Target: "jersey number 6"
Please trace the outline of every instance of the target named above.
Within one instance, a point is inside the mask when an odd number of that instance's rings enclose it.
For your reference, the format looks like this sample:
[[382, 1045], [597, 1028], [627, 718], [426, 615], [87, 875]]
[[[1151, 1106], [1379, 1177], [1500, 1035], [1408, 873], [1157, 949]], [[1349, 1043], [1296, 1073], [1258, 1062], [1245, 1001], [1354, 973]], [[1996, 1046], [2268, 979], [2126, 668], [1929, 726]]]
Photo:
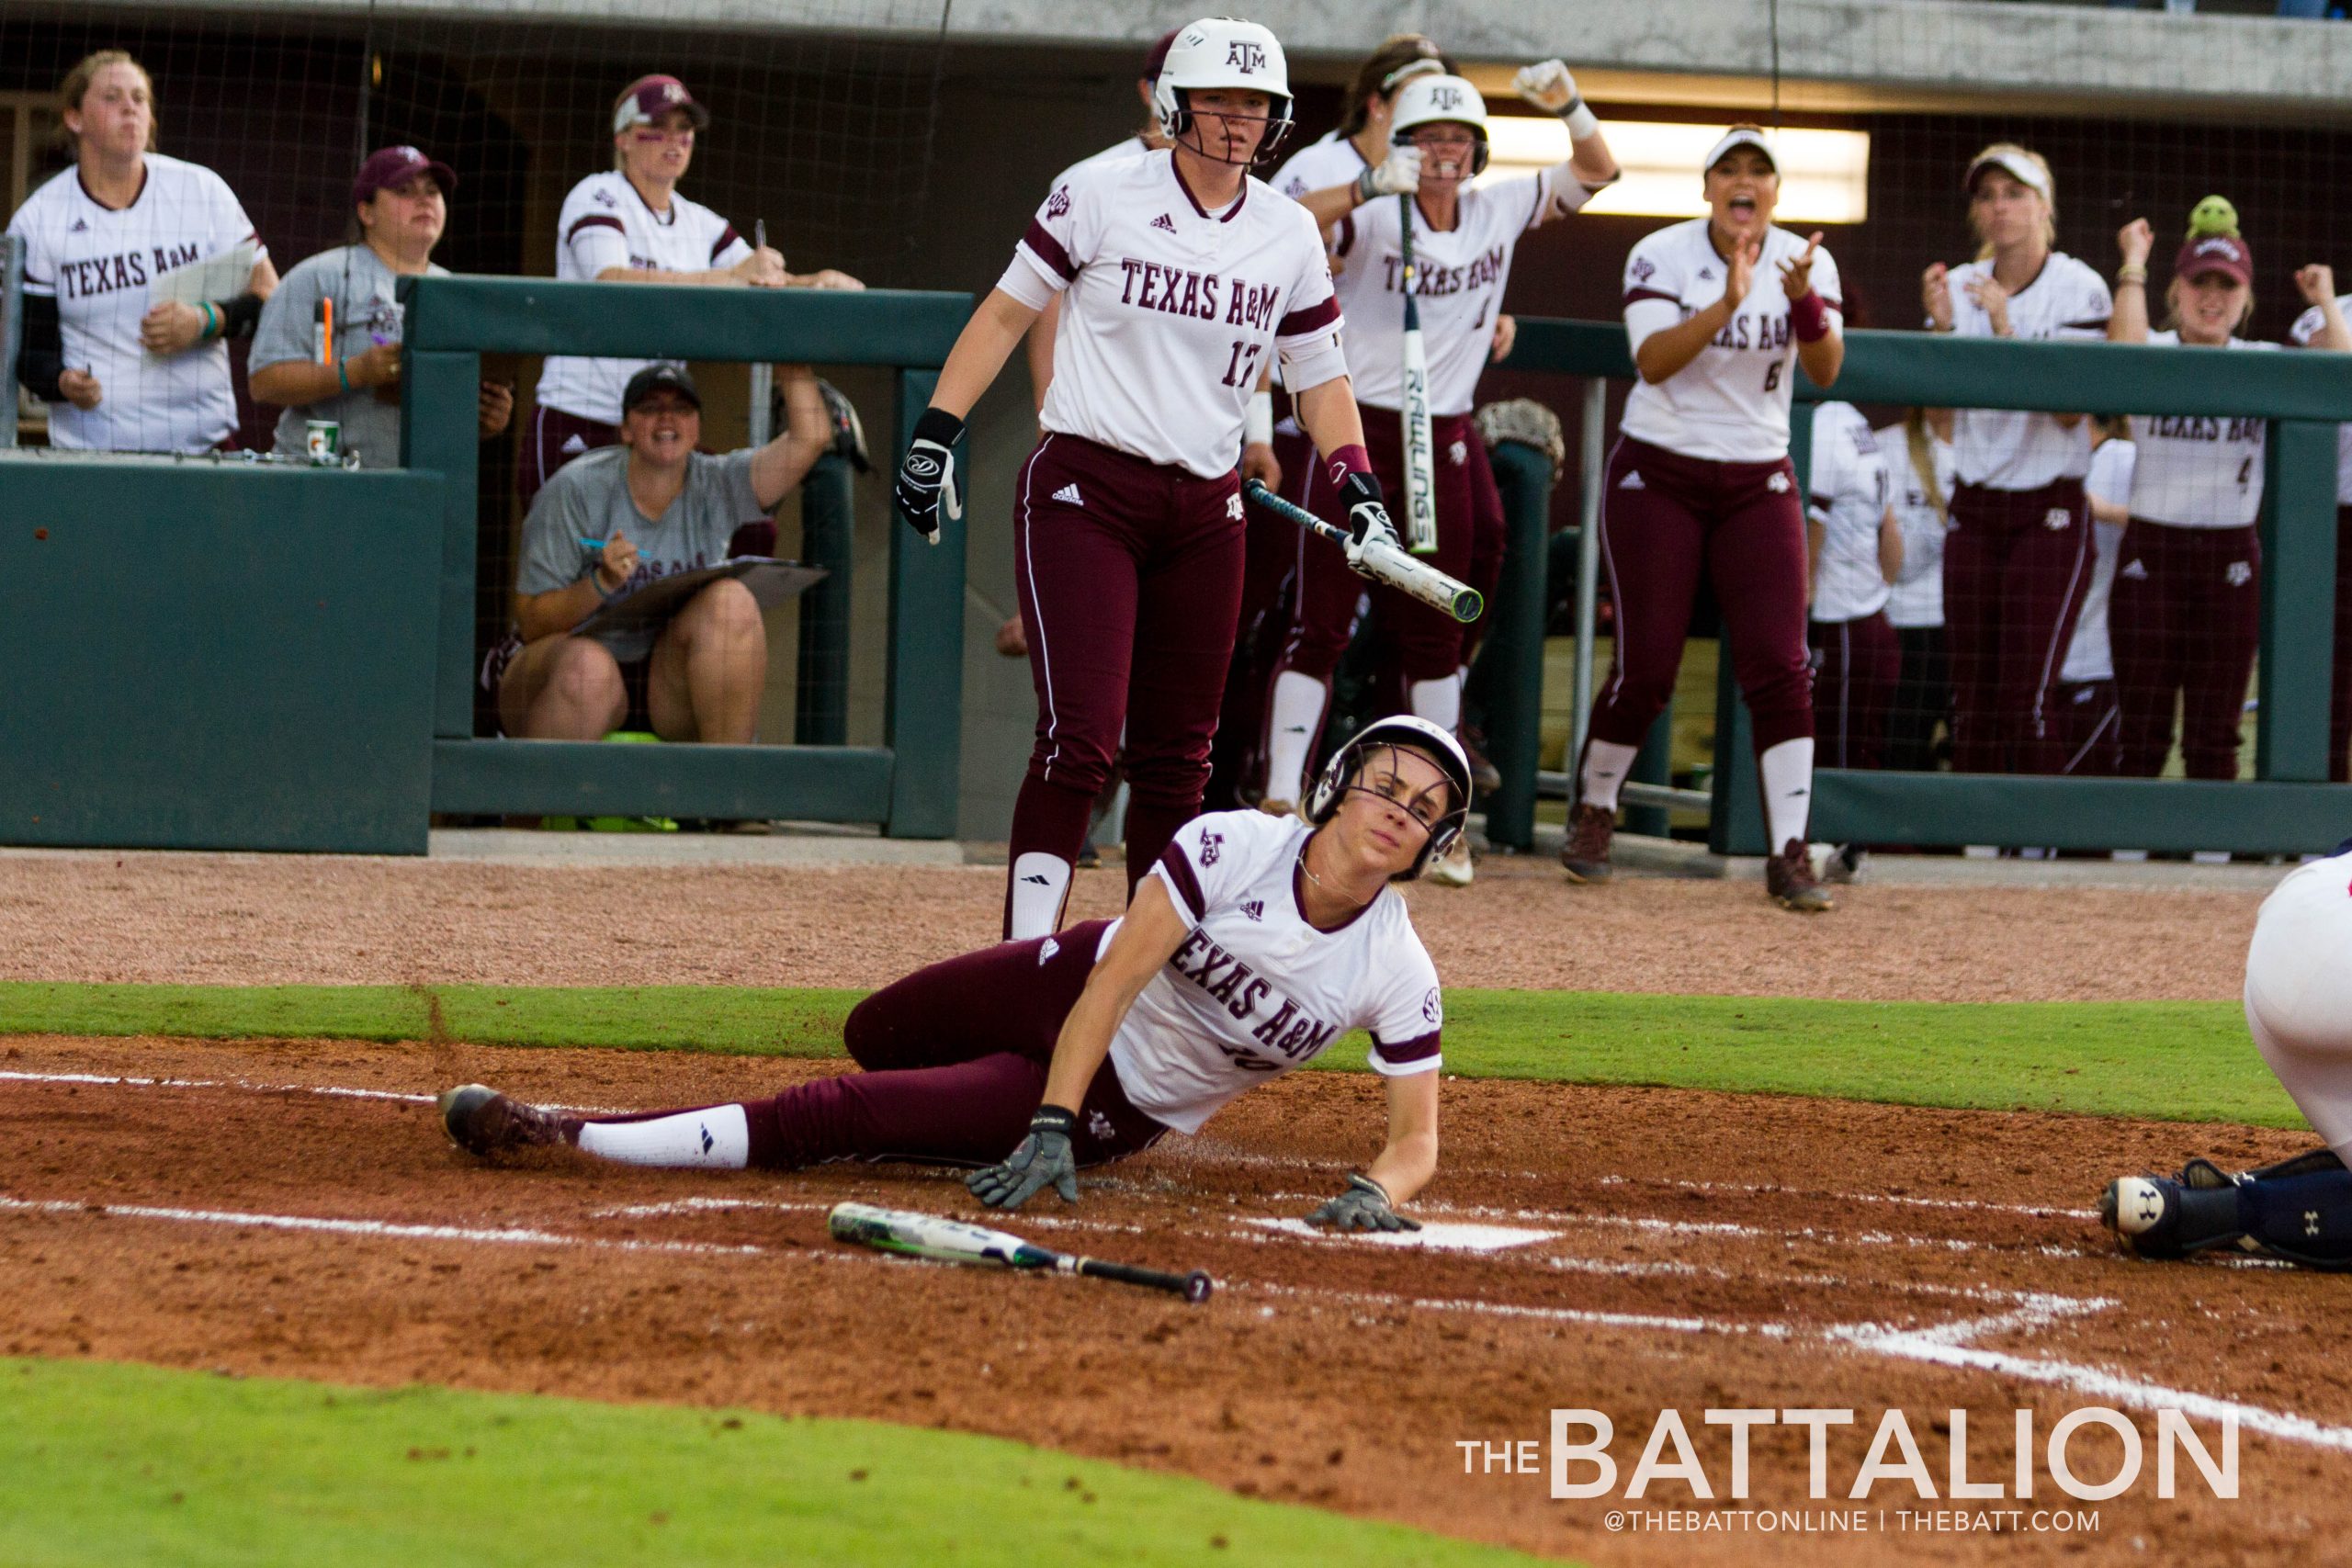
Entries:
[[1767, 376], [1763, 384], [1763, 390], [1768, 393], [1776, 391], [1780, 384], [1784, 362], [1777, 359], [1769, 366]]

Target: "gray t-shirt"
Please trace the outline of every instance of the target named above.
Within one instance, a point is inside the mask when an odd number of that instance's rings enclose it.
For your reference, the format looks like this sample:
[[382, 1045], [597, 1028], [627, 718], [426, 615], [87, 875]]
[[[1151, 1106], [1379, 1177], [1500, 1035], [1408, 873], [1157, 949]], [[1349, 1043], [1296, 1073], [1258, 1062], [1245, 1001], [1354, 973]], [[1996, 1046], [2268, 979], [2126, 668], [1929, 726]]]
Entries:
[[[402, 341], [402, 312], [395, 298], [395, 275], [372, 250], [363, 244], [334, 248], [308, 258], [288, 272], [263, 308], [249, 355], [248, 372], [288, 361], [317, 362], [320, 300], [334, 299], [336, 359], [364, 353], [377, 344]], [[313, 419], [338, 421], [343, 451], [357, 453], [362, 468], [383, 468], [399, 466], [401, 425], [397, 382], [383, 389], [363, 389], [283, 412], [277, 425], [275, 449], [281, 456], [300, 456], [307, 451], [307, 422]], [[427, 276], [448, 276], [446, 268], [428, 263]]]
[[[606, 540], [618, 529], [638, 546], [639, 560], [624, 592], [660, 578], [723, 563], [735, 530], [768, 515], [756, 498], [750, 475], [757, 448], [743, 448], [720, 457], [690, 454], [685, 486], [659, 519], [646, 519], [627, 489], [628, 448], [615, 446], [591, 451], [566, 463], [537, 493], [526, 522], [516, 590], [529, 596], [566, 587], [594, 570], [600, 552], [581, 543], [582, 539]], [[635, 627], [595, 634], [616, 659], [624, 662], [650, 656], [660, 628]]]

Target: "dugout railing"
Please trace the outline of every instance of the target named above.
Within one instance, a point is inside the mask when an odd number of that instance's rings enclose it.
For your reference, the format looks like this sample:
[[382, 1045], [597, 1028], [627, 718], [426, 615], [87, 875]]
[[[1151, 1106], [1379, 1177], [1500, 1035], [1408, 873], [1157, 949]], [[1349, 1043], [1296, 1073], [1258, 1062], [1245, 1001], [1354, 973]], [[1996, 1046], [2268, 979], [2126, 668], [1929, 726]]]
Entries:
[[[889, 473], [972, 307], [969, 295], [940, 292], [723, 289], [454, 276], [404, 281], [403, 467], [443, 478], [431, 798], [435, 812], [470, 815], [600, 815], [875, 823], [891, 837], [943, 838], [956, 831], [960, 742], [966, 533], [962, 523], [946, 522], [934, 547], [902, 527], [890, 529], [888, 653], [881, 746], [845, 746], [843, 707], [852, 497], [846, 467], [823, 460], [804, 489], [804, 553], [834, 569], [820, 606], [805, 606], [803, 654], [828, 672], [818, 702], [797, 714], [797, 745], [624, 745], [475, 738], [475, 600], [479, 555], [477, 389], [485, 352], [885, 367], [895, 371], [891, 438], [876, 465]], [[808, 627], [833, 628], [812, 647]]]
[[[1823, 770], [1816, 776], [1812, 825], [1816, 840], [1932, 845], [1992, 844], [2288, 854], [2327, 850], [2352, 829], [2352, 786], [2329, 784], [2328, 732], [2335, 579], [2337, 423], [2352, 418], [2352, 354], [2226, 355], [2197, 348], [1965, 339], [1922, 333], [1853, 331], [1838, 383], [1824, 390], [1799, 375], [1792, 456], [1801, 474], [1809, 468], [1810, 423], [1804, 405], [1831, 399], [1863, 404], [2264, 418], [2270, 424], [2260, 536], [2264, 550], [2255, 778], [2231, 782]], [[1584, 378], [1582, 592], [1589, 604], [1600, 492], [1601, 382], [1634, 377], [1622, 324], [1521, 317], [1510, 368]], [[1515, 661], [1491, 728], [1505, 786], [1489, 815], [1489, 839], [1515, 848], [1532, 844], [1539, 713], [1525, 694], [1542, 691], [1542, 638], [1519, 633], [1505, 651]], [[1747, 716], [1725, 658], [1720, 660], [1708, 843], [1717, 853], [1760, 854], [1767, 850]], [[1537, 557], [1521, 553], [1528, 530], [1513, 518], [1514, 579], [1541, 578]], [[1577, 739], [1581, 739], [1590, 674], [1579, 660]]]

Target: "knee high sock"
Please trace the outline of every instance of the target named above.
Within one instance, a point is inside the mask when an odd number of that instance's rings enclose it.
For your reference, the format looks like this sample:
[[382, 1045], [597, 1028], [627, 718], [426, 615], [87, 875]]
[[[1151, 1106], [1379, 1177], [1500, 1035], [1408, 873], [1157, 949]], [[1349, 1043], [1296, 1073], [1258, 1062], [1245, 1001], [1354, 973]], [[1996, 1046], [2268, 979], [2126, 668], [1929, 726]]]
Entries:
[[1413, 681], [1409, 686], [1409, 704], [1414, 716], [1429, 720], [1450, 734], [1459, 728], [1462, 685], [1459, 674], [1450, 674], [1434, 680]]
[[1307, 761], [1325, 716], [1328, 690], [1325, 682], [1294, 671], [1283, 671], [1275, 679], [1270, 701], [1268, 760], [1264, 799], [1296, 803], [1303, 798]]
[[1639, 748], [1606, 741], [1595, 737], [1588, 739], [1578, 786], [1578, 804], [1592, 806], [1613, 813], [1618, 809], [1620, 788], [1638, 753]]
[[670, 1113], [639, 1120], [584, 1121], [579, 1127], [578, 1145], [583, 1152], [618, 1163], [665, 1168], [741, 1169], [750, 1162], [751, 1139], [745, 1105], [730, 1103]]
[[1804, 737], [1781, 742], [1764, 750], [1758, 759], [1771, 854], [1778, 854], [1792, 838], [1802, 841], [1806, 836], [1815, 742], [1811, 737]]
[[1003, 929], [1006, 941], [1050, 935], [1059, 925], [1072, 874], [1075, 856], [1083, 840], [1096, 789], [1072, 789], [1032, 776], [1024, 780], [1018, 795], [1012, 827]]

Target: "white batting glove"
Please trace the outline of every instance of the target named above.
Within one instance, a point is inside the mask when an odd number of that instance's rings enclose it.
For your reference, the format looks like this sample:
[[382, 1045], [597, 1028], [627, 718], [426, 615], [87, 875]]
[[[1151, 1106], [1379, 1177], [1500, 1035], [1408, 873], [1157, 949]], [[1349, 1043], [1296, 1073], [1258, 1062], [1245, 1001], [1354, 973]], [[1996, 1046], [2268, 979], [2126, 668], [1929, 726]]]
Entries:
[[1408, 144], [1395, 148], [1381, 164], [1365, 167], [1356, 178], [1356, 193], [1360, 204], [1379, 197], [1417, 194], [1423, 161], [1423, 152], [1419, 147]]
[[1529, 104], [1555, 115], [1565, 115], [1577, 100], [1579, 96], [1573, 77], [1562, 61], [1555, 58], [1522, 67], [1514, 74], [1513, 86], [1518, 95]]

